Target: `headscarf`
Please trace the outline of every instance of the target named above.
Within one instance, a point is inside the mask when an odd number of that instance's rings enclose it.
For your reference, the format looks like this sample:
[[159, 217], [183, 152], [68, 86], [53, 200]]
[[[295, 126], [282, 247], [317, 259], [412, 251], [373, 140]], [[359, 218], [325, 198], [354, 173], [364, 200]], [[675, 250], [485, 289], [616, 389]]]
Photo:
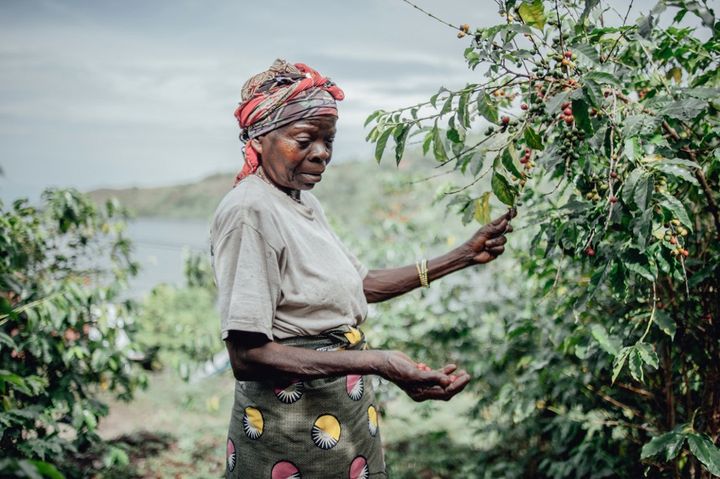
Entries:
[[321, 115], [337, 116], [336, 101], [344, 100], [344, 92], [330, 80], [303, 63], [290, 64], [278, 58], [267, 71], [254, 75], [242, 87], [241, 102], [234, 114], [242, 131], [240, 137], [244, 144], [245, 164], [236, 177], [235, 184], [256, 171], [259, 165], [258, 155], [249, 140], [298, 120]]

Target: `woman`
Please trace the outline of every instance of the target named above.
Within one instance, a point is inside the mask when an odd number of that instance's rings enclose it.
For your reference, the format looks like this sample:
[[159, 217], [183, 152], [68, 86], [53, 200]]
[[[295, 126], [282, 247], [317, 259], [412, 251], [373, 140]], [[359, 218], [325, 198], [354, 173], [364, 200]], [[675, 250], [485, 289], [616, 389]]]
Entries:
[[451, 364], [435, 371], [397, 351], [367, 350], [359, 326], [367, 315], [367, 303], [388, 300], [465, 267], [489, 262], [503, 252], [512, 212], [483, 227], [467, 243], [438, 258], [394, 269], [368, 270], [344, 246], [330, 228], [319, 203], [309, 191], [319, 182], [331, 158], [337, 115], [336, 103], [345, 96], [339, 87], [309, 67], [277, 60], [268, 71], [253, 76], [243, 87], [242, 102], [236, 112], [245, 144], [245, 165], [236, 178], [236, 185], [219, 204], [212, 225], [212, 258], [219, 294], [222, 328], [236, 381], [235, 398], [227, 445], [227, 477], [260, 478], [341, 478], [386, 477], [372, 385], [365, 375], [376, 374], [400, 386], [413, 400], [450, 399], [467, 385], [470, 375]]

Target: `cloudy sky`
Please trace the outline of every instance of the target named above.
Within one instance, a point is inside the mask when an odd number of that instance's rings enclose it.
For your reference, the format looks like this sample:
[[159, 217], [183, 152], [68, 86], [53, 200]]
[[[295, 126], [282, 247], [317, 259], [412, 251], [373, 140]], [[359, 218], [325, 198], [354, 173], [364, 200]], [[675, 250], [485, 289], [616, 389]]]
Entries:
[[[243, 83], [250, 75], [267, 68], [277, 56], [307, 63], [332, 78], [345, 90], [347, 99], [341, 105], [336, 159], [369, 158], [373, 147], [364, 142], [363, 121], [374, 109], [405, 105], [428, 98], [441, 85], [456, 87], [474, 79], [465, 67], [462, 52], [469, 41], [457, 39], [453, 31], [398, 0], [308, 0], [304, 2], [275, 0], [252, 1], [230, 0], [105, 1], [83, 0], [3, 0], [0, 4], [0, 169], [0, 195], [5, 199], [35, 195], [48, 185], [84, 188], [161, 185], [195, 180], [216, 172], [233, 171], [241, 165], [237, 125], [232, 115]], [[455, 23], [490, 24], [499, 20], [494, 2], [471, 0], [420, 0], [416, 3]]]

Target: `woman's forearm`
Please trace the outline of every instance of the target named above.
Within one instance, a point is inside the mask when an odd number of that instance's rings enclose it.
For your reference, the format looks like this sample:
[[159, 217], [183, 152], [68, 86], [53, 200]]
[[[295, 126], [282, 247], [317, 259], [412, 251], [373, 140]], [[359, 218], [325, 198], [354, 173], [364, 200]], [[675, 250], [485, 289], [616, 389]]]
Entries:
[[382, 351], [321, 351], [284, 345], [271, 341], [256, 340], [253, 345], [245, 341], [232, 338], [226, 342], [235, 378], [239, 380], [263, 380], [286, 377], [306, 380], [325, 377], [339, 376], [351, 374], [381, 374], [382, 368]]
[[[416, 265], [409, 265], [403, 267], [395, 268], [370, 270], [363, 280], [363, 289], [368, 302], [373, 303], [385, 301], [413, 290], [421, 285]], [[433, 281], [473, 264], [472, 259], [473, 255], [471, 251], [461, 248], [457, 248], [447, 253], [428, 261], [428, 280]]]

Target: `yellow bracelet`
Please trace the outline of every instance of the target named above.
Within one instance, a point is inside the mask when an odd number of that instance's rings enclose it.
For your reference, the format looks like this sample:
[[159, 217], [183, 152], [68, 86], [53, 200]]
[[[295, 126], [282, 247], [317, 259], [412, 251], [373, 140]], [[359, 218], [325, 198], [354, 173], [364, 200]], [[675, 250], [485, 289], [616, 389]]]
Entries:
[[421, 286], [427, 288], [429, 287], [428, 274], [428, 265], [427, 259], [423, 259], [423, 260], [416, 262], [416, 267], [418, 274]]

